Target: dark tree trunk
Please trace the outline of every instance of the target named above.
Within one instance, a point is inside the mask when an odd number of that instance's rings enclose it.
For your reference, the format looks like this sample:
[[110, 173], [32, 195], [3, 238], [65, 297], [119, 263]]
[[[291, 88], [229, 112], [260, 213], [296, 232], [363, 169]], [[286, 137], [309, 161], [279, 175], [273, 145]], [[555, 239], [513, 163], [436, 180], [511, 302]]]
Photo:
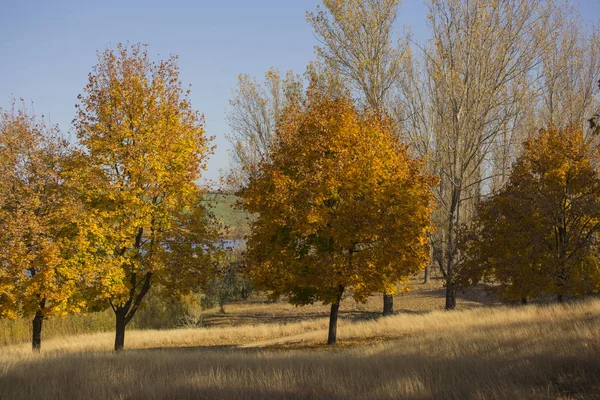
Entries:
[[427, 265], [425, 268], [424, 273], [424, 279], [423, 284], [428, 284], [430, 280], [431, 265]]
[[446, 298], [445, 309], [448, 310], [454, 310], [456, 307], [456, 303], [455, 290], [454, 285], [448, 282], [446, 288]]
[[38, 353], [40, 352], [41, 348], [41, 336], [44, 317], [42, 311], [38, 310], [36, 313], [34, 318], [32, 322], [32, 351]]
[[331, 306], [329, 325], [328, 341], [327, 342], [328, 345], [332, 345], [336, 343], [337, 337], [337, 323], [339, 307], [344, 289], [344, 287], [340, 285], [339, 288], [339, 295], [336, 303], [332, 303]]
[[564, 302], [564, 298], [562, 294], [558, 294], [557, 299], [557, 300], [559, 303], [563, 303]]
[[524, 305], [526, 305], [528, 302], [527, 298], [525, 297], [524, 296], [521, 300], [521, 304]]
[[124, 346], [125, 333], [126, 323], [126, 318], [127, 310], [124, 308], [117, 308], [115, 312], [116, 322], [116, 331], [114, 347], [114, 351], [119, 351], [123, 350]]
[[[115, 314], [116, 324], [116, 330], [114, 348], [115, 351], [120, 351], [124, 348], [125, 330], [126, 326], [134, 316], [140, 305], [142, 300], [150, 288], [152, 273], [147, 271], [142, 282], [137, 282], [137, 274], [132, 273], [130, 279], [131, 286], [129, 298], [123, 305], [115, 306], [111, 303], [111, 306]], [[136, 288], [141, 285], [141, 288], [136, 296]], [[136, 240], [141, 240], [141, 233]]]
[[393, 295], [388, 294], [384, 293], [383, 296], [383, 315], [385, 316], [392, 315], [394, 311], [393, 310]]
[[336, 343], [337, 335], [337, 323], [339, 307], [339, 303], [335, 304], [331, 304], [330, 318], [329, 323], [329, 329], [327, 345], [332, 345]]

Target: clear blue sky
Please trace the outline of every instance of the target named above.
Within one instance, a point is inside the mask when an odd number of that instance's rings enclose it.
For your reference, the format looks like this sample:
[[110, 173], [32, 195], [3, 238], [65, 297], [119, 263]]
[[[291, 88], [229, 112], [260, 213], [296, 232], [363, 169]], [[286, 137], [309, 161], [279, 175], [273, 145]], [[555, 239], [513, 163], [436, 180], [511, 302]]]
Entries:
[[[0, 107], [8, 106], [11, 95], [33, 103], [35, 112], [47, 116], [65, 132], [70, 130], [77, 96], [87, 82], [87, 75], [96, 61], [96, 52], [121, 42], [140, 42], [148, 44], [150, 54], [155, 58], [177, 53], [183, 82], [192, 84], [193, 106], [205, 114], [208, 134], [216, 136], [217, 150], [209, 162], [208, 179], [218, 179], [220, 169], [227, 169], [229, 145], [224, 137], [228, 130], [225, 112], [239, 73], [247, 73], [260, 77], [273, 65], [283, 71], [290, 69], [302, 73], [307, 63], [313, 59], [313, 49], [316, 42], [310, 26], [305, 19], [305, 11], [314, 11], [321, 0], [187, 0], [158, 1], [154, 0], [94, 0], [65, 1], [0, 0]], [[400, 26], [410, 25], [416, 38], [421, 39], [426, 35], [426, 11], [421, 0], [405, 0], [399, 15]], [[582, 13], [589, 22], [600, 17], [600, 0], [580, 0]]]

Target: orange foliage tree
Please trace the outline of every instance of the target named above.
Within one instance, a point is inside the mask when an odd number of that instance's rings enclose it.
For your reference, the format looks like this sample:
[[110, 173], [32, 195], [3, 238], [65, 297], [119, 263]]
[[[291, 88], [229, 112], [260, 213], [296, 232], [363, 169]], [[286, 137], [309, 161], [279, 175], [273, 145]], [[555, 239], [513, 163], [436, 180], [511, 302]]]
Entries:
[[427, 237], [432, 200], [431, 189], [436, 179], [422, 172], [422, 162], [409, 158], [406, 148], [394, 135], [386, 119], [371, 113], [359, 113], [348, 98], [335, 98], [319, 93], [312, 85], [303, 104], [288, 107], [278, 125], [270, 162], [261, 164], [258, 174], [251, 178], [248, 186], [240, 192], [244, 209], [258, 215], [252, 226], [252, 233], [248, 239], [246, 258], [248, 273], [259, 289], [269, 291], [273, 297], [288, 296], [291, 303], [301, 305], [320, 301], [331, 306], [328, 344], [335, 344], [338, 309], [344, 292], [351, 289], [356, 301], [363, 301], [374, 292], [395, 293], [397, 284], [424, 267], [428, 260]]
[[483, 281], [500, 282], [500, 293], [508, 300], [520, 299], [524, 302], [543, 294], [556, 295], [560, 301], [567, 295], [578, 295], [600, 289], [600, 272], [597, 245], [600, 222], [600, 179], [593, 162], [593, 152], [581, 129], [571, 127], [563, 130], [552, 128], [531, 136], [524, 144], [524, 153], [517, 161], [508, 183], [504, 189], [479, 205], [477, 218], [473, 224], [474, 228], [467, 233], [463, 250], [464, 258], [460, 266], [460, 282], [467, 285]]
[[203, 117], [191, 107], [188, 90], [182, 89], [175, 55], [157, 63], [151, 61], [144, 46], [138, 44], [131, 46], [118, 45], [116, 49], [101, 53], [78, 105], [78, 112], [74, 122], [78, 137], [84, 149], [80, 156], [79, 178], [82, 196], [89, 211], [86, 221], [87, 261], [94, 266], [94, 279], [91, 283], [100, 302], [110, 304], [116, 316], [115, 351], [124, 347], [125, 327], [132, 319], [153, 284], [160, 283], [175, 289], [190, 288], [201, 282], [211, 257], [210, 251], [215, 233], [210, 224], [207, 211], [201, 202], [203, 195], [197, 183], [211, 149], [203, 127]]
[[73, 191], [66, 180], [65, 168], [70, 155], [70, 150], [66, 142], [60, 138], [55, 130], [46, 126], [24, 108], [18, 109], [13, 105], [11, 110], [0, 113], [0, 317], [32, 317], [32, 346], [34, 351], [40, 351], [41, 345], [43, 320], [52, 315], [60, 315], [79, 310], [85, 303], [79, 292], [83, 264], [77, 260], [77, 220], [81, 210], [74, 200]]

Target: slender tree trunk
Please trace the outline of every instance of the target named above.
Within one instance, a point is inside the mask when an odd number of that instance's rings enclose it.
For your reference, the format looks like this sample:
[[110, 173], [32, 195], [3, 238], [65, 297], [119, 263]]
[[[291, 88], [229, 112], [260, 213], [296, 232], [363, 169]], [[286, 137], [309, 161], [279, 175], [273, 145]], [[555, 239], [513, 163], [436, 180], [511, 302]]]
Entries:
[[383, 297], [383, 315], [385, 316], [392, 315], [393, 313], [393, 295], [389, 294], [388, 294], [384, 292]]
[[448, 282], [447, 284], [446, 291], [446, 298], [445, 309], [448, 310], [453, 310], [456, 308], [456, 304], [455, 289], [452, 283]]
[[455, 291], [456, 291], [453, 280], [454, 280], [453, 271], [454, 262], [454, 258], [452, 254], [449, 253], [447, 262], [446, 287], [446, 297], [445, 310], [454, 310], [456, 307], [456, 302]]
[[124, 346], [125, 333], [126, 323], [126, 318], [127, 310], [124, 308], [117, 308], [115, 312], [116, 322], [116, 331], [114, 347], [114, 351], [119, 351], [123, 350]]
[[424, 279], [423, 284], [428, 284], [430, 280], [430, 273], [431, 265], [427, 265], [425, 268], [424, 273]]
[[454, 187], [452, 194], [452, 203], [450, 209], [448, 224], [446, 256], [446, 272], [445, 276], [446, 284], [446, 299], [445, 310], [453, 310], [456, 308], [456, 304], [454, 280], [454, 273], [453, 269], [455, 262], [456, 251], [455, 230], [456, 223], [458, 223], [459, 219], [461, 191], [460, 187]]
[[558, 294], [557, 296], [557, 300], [559, 303], [563, 303], [564, 302], [564, 298], [562, 294]]
[[34, 318], [32, 322], [32, 351], [38, 353], [40, 352], [41, 348], [41, 336], [44, 317], [42, 311], [38, 310], [36, 313]]
[[527, 297], [523, 297], [521, 300], [521, 304], [524, 305], [526, 305], [528, 302]]
[[329, 325], [328, 341], [327, 342], [328, 345], [332, 345], [336, 343], [337, 337], [337, 323], [339, 307], [344, 289], [344, 287], [340, 285], [339, 288], [340, 292], [336, 303], [332, 303], [331, 306]]

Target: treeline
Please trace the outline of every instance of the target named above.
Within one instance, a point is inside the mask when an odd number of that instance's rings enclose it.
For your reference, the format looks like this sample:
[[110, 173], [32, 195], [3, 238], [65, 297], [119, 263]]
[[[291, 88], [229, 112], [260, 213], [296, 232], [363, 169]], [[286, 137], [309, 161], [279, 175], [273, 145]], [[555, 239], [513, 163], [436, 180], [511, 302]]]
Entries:
[[[412, 270], [437, 268], [443, 275], [446, 289], [446, 309], [456, 308], [456, 291], [481, 281], [494, 282], [506, 299], [523, 301], [543, 295], [574, 296], [598, 291], [598, 147], [597, 128], [587, 120], [598, 113], [597, 83], [600, 76], [600, 37], [597, 29], [586, 28], [579, 13], [566, 2], [511, 0], [489, 1], [427, 0], [429, 37], [420, 43], [409, 33], [403, 36], [394, 33], [401, 10], [399, 0], [324, 0], [322, 7], [306, 15], [317, 37], [316, 57], [303, 76], [289, 71], [282, 77], [275, 67], [267, 72], [263, 83], [248, 75], [241, 75], [229, 110], [230, 140], [235, 149], [230, 184], [240, 189], [246, 207], [260, 214], [249, 240], [250, 273], [255, 275], [261, 289], [286, 295], [299, 304], [318, 300], [332, 304], [332, 321], [343, 289], [352, 288], [358, 300], [365, 292], [382, 291], [384, 298], [384, 315], [393, 311], [391, 295]], [[378, 140], [396, 142], [393, 157], [371, 144], [371, 135], [378, 131]], [[404, 199], [420, 194], [420, 203], [409, 201], [416, 209], [400, 205]], [[426, 226], [414, 220], [415, 214], [429, 220]], [[428, 247], [429, 260], [415, 256]], [[400, 240], [397, 230], [412, 232]], [[416, 189], [410, 186], [420, 181], [429, 182]], [[430, 208], [425, 193], [434, 197]], [[411, 161], [398, 165], [398, 157]], [[413, 263], [403, 271], [402, 262]]]
[[600, 286], [597, 243], [600, 214], [597, 131], [586, 121], [598, 111], [597, 82], [600, 69], [600, 36], [585, 30], [578, 14], [567, 4], [535, 0], [427, 0], [430, 38], [423, 43], [395, 34], [399, 0], [323, 0], [323, 6], [306, 16], [320, 42], [304, 76], [267, 71], [264, 83], [242, 74], [228, 113], [234, 150], [228, 186], [240, 195], [240, 207], [254, 215], [243, 258], [222, 265], [229, 255], [218, 249], [219, 231], [206, 207], [205, 193], [196, 185], [212, 148], [200, 114], [191, 107], [189, 89], [182, 88], [175, 57], [153, 63], [143, 45], [122, 46], [102, 52], [79, 99], [73, 125], [78, 140], [69, 142], [21, 106], [4, 111], [0, 123], [0, 247], [0, 317], [33, 317], [33, 348], [40, 350], [42, 323], [47, 316], [112, 309], [115, 316], [115, 351], [123, 348], [126, 328], [153, 287], [172, 297], [199, 291], [226, 295], [239, 267], [255, 287], [300, 305], [317, 301], [331, 305], [328, 343], [335, 343], [338, 311], [343, 294], [350, 292], [358, 302], [375, 292], [384, 294], [384, 314], [393, 313], [393, 296], [401, 283], [423, 269], [439, 268], [446, 283], [446, 309], [456, 308], [456, 290], [483, 281], [494, 282], [507, 300], [525, 300], [544, 295], [574, 296], [597, 291]]

